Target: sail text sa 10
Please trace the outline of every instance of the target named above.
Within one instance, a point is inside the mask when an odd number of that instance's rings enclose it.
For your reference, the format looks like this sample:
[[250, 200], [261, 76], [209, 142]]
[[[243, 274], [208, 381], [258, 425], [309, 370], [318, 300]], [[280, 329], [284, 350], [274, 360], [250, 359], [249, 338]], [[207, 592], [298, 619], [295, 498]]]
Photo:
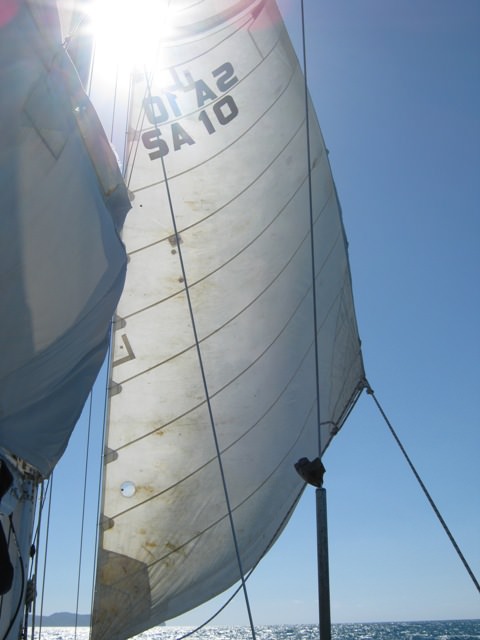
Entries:
[[[142, 133], [142, 141], [146, 149], [154, 150], [147, 155], [153, 160], [166, 156], [171, 150], [178, 151], [185, 145], [192, 145], [196, 143], [196, 135], [185, 126], [176, 120], [188, 115], [191, 121], [193, 110], [195, 119], [203, 126], [201, 128], [211, 135], [215, 133], [219, 125], [224, 126], [231, 122], [239, 113], [238, 107], [232, 95], [226, 93], [239, 81], [230, 62], [226, 62], [211, 72], [212, 79], [195, 79], [188, 70], [183, 71], [183, 80], [171, 71], [174, 83], [161, 91], [159, 95], [149, 95], [142, 101], [147, 119], [155, 128]], [[171, 140], [169, 145], [164, 136], [164, 125], [168, 125]], [[162, 124], [162, 132], [158, 126]]]

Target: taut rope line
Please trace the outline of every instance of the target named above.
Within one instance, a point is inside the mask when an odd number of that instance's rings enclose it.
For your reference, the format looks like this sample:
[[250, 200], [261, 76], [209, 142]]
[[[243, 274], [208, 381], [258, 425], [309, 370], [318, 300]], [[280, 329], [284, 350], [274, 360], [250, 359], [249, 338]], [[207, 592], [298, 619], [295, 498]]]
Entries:
[[373, 399], [385, 422], [402, 452], [406, 460], [419, 484], [436, 515], [467, 571], [480, 594], [480, 585], [477, 579], [469, 565], [436, 505], [426, 487], [415, 468], [393, 427], [376, 397], [371, 387], [367, 383], [367, 392]]

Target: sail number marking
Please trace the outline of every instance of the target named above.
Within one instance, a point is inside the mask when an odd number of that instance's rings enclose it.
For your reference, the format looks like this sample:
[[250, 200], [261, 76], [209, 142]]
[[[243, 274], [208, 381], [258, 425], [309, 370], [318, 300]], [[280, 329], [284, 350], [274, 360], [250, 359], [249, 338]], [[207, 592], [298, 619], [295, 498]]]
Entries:
[[[168, 122], [172, 118], [179, 118], [183, 115], [177, 94], [166, 90], [160, 95], [152, 95], [144, 98], [143, 105], [147, 119], [155, 128], [142, 133], [142, 141], [146, 149], [151, 150], [149, 157], [153, 160], [166, 156], [171, 150], [163, 135], [159, 125], [169, 125], [173, 150], [178, 151], [185, 145], [191, 146], [197, 142], [179, 122]], [[214, 134], [219, 126], [228, 125], [239, 113], [238, 107], [232, 95], [227, 93], [238, 81], [231, 63], [227, 62], [211, 72], [215, 83], [216, 90], [224, 94], [219, 98], [212, 86], [203, 80], [192, 81], [185, 90], [193, 90], [196, 101], [196, 107], [201, 109], [197, 115], [198, 120], [209, 135]]]

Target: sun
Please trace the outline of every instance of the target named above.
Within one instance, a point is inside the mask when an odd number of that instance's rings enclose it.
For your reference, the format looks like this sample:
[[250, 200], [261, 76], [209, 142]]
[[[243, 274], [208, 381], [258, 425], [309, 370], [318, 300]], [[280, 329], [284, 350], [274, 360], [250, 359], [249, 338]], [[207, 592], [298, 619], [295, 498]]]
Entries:
[[88, 4], [89, 23], [94, 37], [96, 54], [100, 55], [105, 64], [109, 63], [125, 71], [130, 71], [136, 67], [147, 68], [156, 57], [163, 41], [169, 36], [172, 22], [172, 11], [169, 0], [108, 0], [93, 0]]

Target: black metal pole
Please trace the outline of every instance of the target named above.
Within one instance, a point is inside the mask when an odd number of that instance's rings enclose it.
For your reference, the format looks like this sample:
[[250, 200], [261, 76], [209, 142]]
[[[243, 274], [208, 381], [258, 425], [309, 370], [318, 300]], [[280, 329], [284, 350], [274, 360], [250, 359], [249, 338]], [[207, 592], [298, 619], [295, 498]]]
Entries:
[[318, 571], [319, 618], [319, 634], [320, 640], [331, 640], [330, 590], [329, 585], [328, 539], [327, 517], [326, 491], [323, 487], [316, 490], [317, 535]]
[[316, 487], [317, 546], [318, 568], [319, 623], [319, 634], [320, 640], [331, 640], [330, 594], [329, 583], [328, 542], [327, 517], [326, 492], [323, 486], [323, 477], [325, 470], [322, 462], [319, 457], [311, 461], [307, 458], [302, 458], [294, 465], [297, 472], [304, 481], [309, 484]]

